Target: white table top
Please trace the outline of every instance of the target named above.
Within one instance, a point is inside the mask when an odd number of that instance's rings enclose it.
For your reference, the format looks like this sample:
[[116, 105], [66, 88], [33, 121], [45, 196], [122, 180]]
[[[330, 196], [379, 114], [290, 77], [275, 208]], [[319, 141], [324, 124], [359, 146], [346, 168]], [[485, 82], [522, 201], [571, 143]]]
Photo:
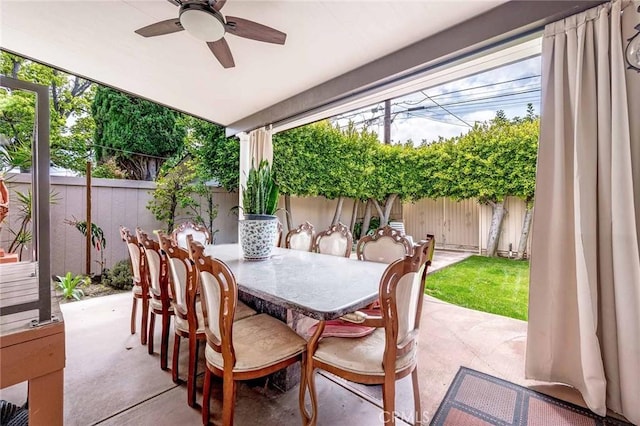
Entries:
[[280, 248], [274, 248], [271, 258], [263, 261], [250, 261], [243, 258], [241, 247], [237, 243], [223, 245], [208, 245], [205, 250], [206, 254], [224, 261], [235, 275], [240, 290], [280, 306], [297, 311], [312, 318], [325, 320], [337, 318], [342, 315], [364, 307], [376, 300], [381, 276], [388, 265], [384, 264]]

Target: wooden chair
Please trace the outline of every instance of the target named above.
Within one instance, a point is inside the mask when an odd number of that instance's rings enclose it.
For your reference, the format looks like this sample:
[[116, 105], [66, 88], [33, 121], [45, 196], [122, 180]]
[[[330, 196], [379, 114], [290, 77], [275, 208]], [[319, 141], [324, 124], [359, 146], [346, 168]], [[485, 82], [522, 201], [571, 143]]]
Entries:
[[189, 221], [182, 223], [176, 228], [172, 232], [171, 236], [176, 245], [188, 251], [189, 247], [186, 236], [191, 235], [195, 241], [197, 241], [204, 245], [211, 244], [211, 236], [207, 228]]
[[286, 248], [304, 251], [311, 251], [313, 244], [315, 234], [313, 225], [307, 221], [296, 228], [288, 232], [285, 239]]
[[150, 317], [148, 335], [148, 350], [149, 354], [154, 354], [154, 336], [156, 315], [162, 315], [160, 361], [161, 369], [166, 370], [168, 362], [168, 344], [170, 324], [170, 320], [174, 313], [169, 294], [169, 276], [166, 255], [161, 251], [159, 243], [149, 238], [148, 234], [138, 227], [136, 231], [140, 244], [144, 250], [144, 254], [146, 261], [146, 277], [148, 284], [150, 299]]
[[135, 334], [136, 330], [136, 322], [137, 304], [139, 298], [142, 302], [141, 333], [141, 344], [145, 345], [147, 342], [147, 333], [149, 302], [149, 295], [147, 283], [142, 277], [145, 275], [145, 262], [143, 250], [139, 244], [137, 238], [132, 234], [128, 228], [120, 225], [120, 233], [122, 240], [126, 243], [130, 259], [133, 278], [133, 283], [132, 292], [133, 298], [131, 318], [131, 334]]
[[389, 226], [386, 226], [376, 229], [373, 234], [365, 236], [359, 240], [356, 249], [356, 253], [359, 260], [371, 261], [383, 263], [390, 263], [396, 260], [401, 259], [408, 255], [412, 255], [413, 247], [409, 240], [400, 232]]
[[353, 240], [350, 230], [343, 223], [339, 223], [332, 226], [328, 229], [317, 234], [314, 240], [313, 247], [313, 251], [323, 254], [328, 254], [336, 256], [340, 256], [349, 257], [351, 253]]
[[[172, 360], [172, 378], [175, 383], [179, 383], [179, 374], [178, 370], [181, 338], [188, 338], [189, 346], [189, 364], [187, 376], [188, 406], [196, 407], [196, 389], [197, 363], [198, 355], [201, 342], [206, 342], [206, 336], [204, 330], [204, 320], [198, 281], [198, 272], [187, 251], [179, 247], [169, 238], [163, 235], [159, 235], [160, 244], [168, 259], [170, 275], [170, 286], [173, 296], [172, 302], [174, 311], [174, 344]], [[238, 302], [235, 319], [242, 319], [255, 314], [256, 312], [241, 302]]]
[[282, 222], [278, 219], [277, 224], [277, 231], [274, 243], [275, 247], [280, 247], [282, 242], [283, 226]]
[[350, 381], [366, 384], [382, 384], [383, 390], [384, 423], [388, 425], [395, 425], [395, 381], [412, 374], [415, 416], [415, 424], [422, 424], [417, 365], [417, 342], [427, 269], [431, 262], [434, 246], [434, 239], [430, 238], [421, 245], [417, 247], [413, 254], [390, 264], [382, 276], [379, 289], [379, 297], [382, 305], [381, 316], [376, 317], [368, 316], [362, 324], [377, 328], [373, 333], [365, 337], [354, 339], [332, 337], [320, 339], [324, 326], [324, 321], [320, 322], [315, 333], [309, 342], [307, 357], [307, 377], [312, 409], [308, 414], [304, 405], [304, 394], [302, 394], [300, 404], [304, 416], [313, 426], [317, 420], [317, 400], [314, 378], [314, 369], [319, 368]]
[[[284, 368], [298, 361], [302, 362], [302, 370], [304, 371], [304, 356], [306, 341], [299, 336], [284, 323], [266, 314], [260, 314], [233, 322], [233, 317], [237, 307], [237, 285], [234, 275], [222, 261], [204, 255], [204, 247], [195, 241], [191, 245], [191, 253], [199, 271], [207, 340], [205, 351], [207, 369], [205, 373], [202, 408], [203, 424], [209, 424], [212, 374], [223, 378], [222, 424], [228, 426], [233, 424], [236, 387], [236, 381], [253, 379], [266, 376]], [[303, 373], [301, 375], [301, 392], [305, 390]]]

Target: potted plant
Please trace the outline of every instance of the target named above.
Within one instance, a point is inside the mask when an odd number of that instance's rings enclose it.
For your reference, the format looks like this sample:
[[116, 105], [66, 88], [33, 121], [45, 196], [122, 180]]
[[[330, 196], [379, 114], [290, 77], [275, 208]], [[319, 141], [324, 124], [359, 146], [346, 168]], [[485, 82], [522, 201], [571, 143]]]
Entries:
[[255, 260], [267, 259], [271, 253], [277, 233], [277, 216], [275, 216], [277, 209], [279, 191], [268, 162], [264, 160], [256, 167], [252, 166], [247, 176], [246, 186], [242, 188], [243, 192], [242, 199], [243, 203], [242, 210], [244, 218], [239, 220], [240, 242], [246, 259]]

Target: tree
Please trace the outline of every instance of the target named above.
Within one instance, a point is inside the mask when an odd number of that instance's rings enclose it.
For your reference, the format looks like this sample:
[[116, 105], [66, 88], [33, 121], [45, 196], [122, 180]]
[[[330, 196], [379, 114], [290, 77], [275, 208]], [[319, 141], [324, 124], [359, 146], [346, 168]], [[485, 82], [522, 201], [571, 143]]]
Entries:
[[502, 224], [506, 211], [504, 204], [506, 197], [510, 195], [532, 200], [535, 183], [535, 168], [537, 152], [538, 128], [537, 120], [508, 120], [499, 113], [490, 123], [478, 124], [465, 135], [439, 142], [430, 147], [440, 154], [435, 166], [435, 184], [430, 190], [432, 194], [460, 199], [477, 198], [479, 203], [492, 206], [492, 220], [487, 239], [487, 256], [495, 256]]
[[[50, 128], [51, 160], [55, 165], [80, 172], [84, 171], [88, 150], [94, 130], [94, 123], [90, 113], [90, 107], [96, 86], [89, 81], [5, 52], [0, 52], [0, 73], [19, 79], [44, 85], [49, 87], [50, 101]], [[31, 152], [31, 146], [34, 140], [35, 124], [35, 96], [29, 92], [15, 90], [10, 92], [0, 91], [0, 134], [9, 142], [5, 148], [5, 157], [2, 165], [6, 167], [17, 167], [28, 169], [31, 163], [31, 155], [24, 155]]]
[[214, 180], [229, 192], [237, 189], [239, 184], [239, 164], [240, 152], [239, 139], [235, 137], [225, 137], [225, 128], [193, 117], [185, 117], [185, 125], [188, 129], [187, 150], [197, 161], [196, 165], [198, 174], [204, 181]]
[[370, 170], [367, 163], [375, 135], [365, 132], [357, 132], [352, 125], [344, 132], [332, 126], [326, 121], [282, 132], [274, 136], [274, 168], [281, 191], [284, 195], [309, 196], [323, 196], [329, 199], [338, 199], [332, 222], [337, 222], [340, 216], [344, 198], [362, 198], [365, 180]]
[[92, 111], [95, 122], [95, 133], [94, 138], [96, 159], [100, 164], [113, 158], [120, 169], [126, 172], [128, 178], [140, 180], [154, 180], [165, 160], [182, 150], [186, 133], [184, 124], [179, 113], [163, 106], [144, 100], [130, 96], [109, 88], [99, 87], [96, 92], [92, 105]]
[[205, 195], [207, 189], [198, 179], [195, 162], [189, 159], [180, 161], [172, 159], [163, 168], [156, 182], [156, 188], [152, 193], [152, 197], [147, 206], [157, 220], [166, 223], [166, 233], [171, 233], [174, 229], [177, 216], [182, 214], [200, 223], [204, 222], [199, 213], [200, 204], [194, 199], [192, 195]]

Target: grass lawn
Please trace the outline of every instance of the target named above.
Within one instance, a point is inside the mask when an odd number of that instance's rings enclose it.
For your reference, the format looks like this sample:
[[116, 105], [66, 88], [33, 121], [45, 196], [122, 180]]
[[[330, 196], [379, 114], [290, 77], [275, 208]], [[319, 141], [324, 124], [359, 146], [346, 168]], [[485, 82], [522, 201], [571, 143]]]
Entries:
[[426, 294], [456, 305], [481, 311], [493, 313], [527, 321], [528, 305], [529, 273], [529, 262], [478, 256], [473, 256], [461, 262], [436, 272], [428, 276], [426, 284]]

